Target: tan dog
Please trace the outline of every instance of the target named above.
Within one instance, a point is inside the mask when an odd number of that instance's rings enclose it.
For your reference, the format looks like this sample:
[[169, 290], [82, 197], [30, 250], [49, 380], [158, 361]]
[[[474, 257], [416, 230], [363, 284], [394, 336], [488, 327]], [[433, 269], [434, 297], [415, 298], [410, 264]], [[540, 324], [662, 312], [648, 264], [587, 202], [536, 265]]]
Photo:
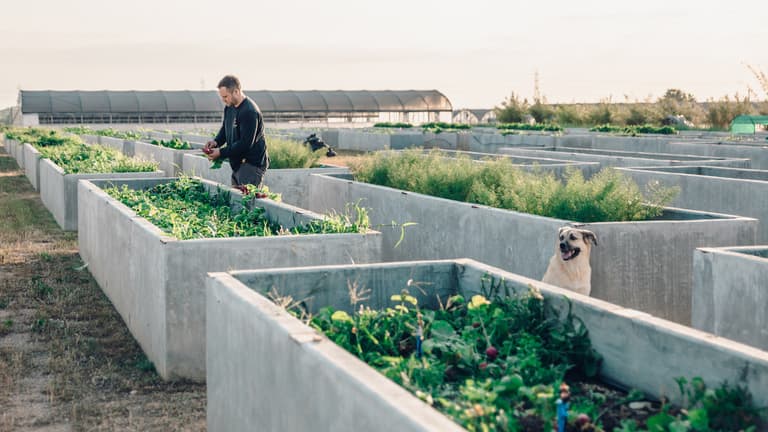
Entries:
[[589, 261], [592, 244], [597, 245], [597, 236], [591, 231], [565, 226], [558, 230], [558, 245], [555, 253], [551, 258], [547, 269], [543, 277], [542, 282], [571, 290], [584, 295], [589, 295], [591, 290], [591, 269]]

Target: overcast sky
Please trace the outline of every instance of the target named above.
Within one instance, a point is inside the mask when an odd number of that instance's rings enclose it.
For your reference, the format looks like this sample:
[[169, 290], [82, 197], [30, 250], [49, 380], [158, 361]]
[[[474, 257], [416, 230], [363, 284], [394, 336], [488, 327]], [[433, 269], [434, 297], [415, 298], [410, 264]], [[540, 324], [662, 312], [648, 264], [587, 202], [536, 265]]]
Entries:
[[222, 75], [232, 72], [240, 77], [246, 90], [438, 89], [452, 101], [454, 108], [492, 108], [513, 92], [530, 99], [534, 91], [534, 76], [538, 70], [540, 92], [551, 102], [593, 102], [610, 97], [614, 101], [656, 99], [668, 88], [680, 88], [701, 100], [746, 94], [749, 86], [763, 98], [760, 85], [744, 64], [751, 64], [768, 74], [768, 11], [765, 0], [718, 2], [686, 0], [648, 0], [633, 2], [601, 0], [474, 1], [461, 3], [426, 0], [390, 0], [384, 3], [361, 0], [268, 1], [132, 0], [126, 3], [100, 0], [8, 0], [0, 6], [0, 108], [16, 104], [18, 89], [89, 90], [144, 90], [213, 89]]

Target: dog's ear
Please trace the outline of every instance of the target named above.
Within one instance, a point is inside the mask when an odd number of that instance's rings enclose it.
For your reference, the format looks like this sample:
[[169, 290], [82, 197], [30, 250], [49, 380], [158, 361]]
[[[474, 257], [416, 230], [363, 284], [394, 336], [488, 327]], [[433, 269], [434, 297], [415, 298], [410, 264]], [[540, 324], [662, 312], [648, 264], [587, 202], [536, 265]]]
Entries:
[[585, 241], [590, 241], [595, 245], [597, 245], [597, 239], [596, 234], [588, 230], [580, 230], [582, 234]]
[[571, 227], [565, 226], [563, 226], [559, 228], [558, 233], [558, 237], [562, 235], [564, 231]]

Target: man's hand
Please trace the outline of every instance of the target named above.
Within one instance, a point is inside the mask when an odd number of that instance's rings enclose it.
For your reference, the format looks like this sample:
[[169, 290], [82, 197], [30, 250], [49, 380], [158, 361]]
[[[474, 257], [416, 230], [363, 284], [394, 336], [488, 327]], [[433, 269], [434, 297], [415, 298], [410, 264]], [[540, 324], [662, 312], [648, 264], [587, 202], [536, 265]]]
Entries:
[[212, 149], [217, 147], [217, 145], [216, 141], [212, 140], [206, 142], [204, 149]]
[[212, 161], [218, 159], [221, 155], [220, 149], [218, 148], [212, 148], [209, 153], [206, 154], [207, 158]]

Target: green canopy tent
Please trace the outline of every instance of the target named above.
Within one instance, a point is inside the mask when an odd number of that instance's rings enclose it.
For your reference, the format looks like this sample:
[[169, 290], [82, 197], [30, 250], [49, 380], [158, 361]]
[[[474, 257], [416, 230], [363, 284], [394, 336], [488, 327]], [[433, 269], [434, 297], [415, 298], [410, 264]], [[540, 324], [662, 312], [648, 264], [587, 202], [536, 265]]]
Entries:
[[730, 129], [732, 133], [747, 134], [753, 134], [757, 132], [768, 130], [768, 116], [739, 115], [731, 122]]

